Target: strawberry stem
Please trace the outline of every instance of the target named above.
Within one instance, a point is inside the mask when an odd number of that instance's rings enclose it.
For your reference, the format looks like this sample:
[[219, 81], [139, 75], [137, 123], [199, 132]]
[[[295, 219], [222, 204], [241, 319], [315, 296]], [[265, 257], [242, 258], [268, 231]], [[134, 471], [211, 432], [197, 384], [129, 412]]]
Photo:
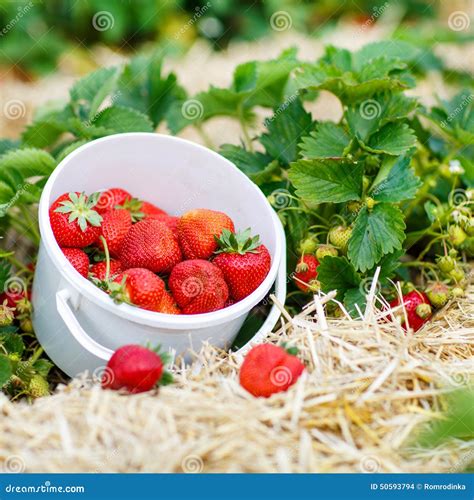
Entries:
[[107, 243], [104, 237], [101, 234], [100, 239], [101, 241], [103, 246], [105, 255], [106, 265], [105, 281], [108, 282], [110, 277], [110, 256]]

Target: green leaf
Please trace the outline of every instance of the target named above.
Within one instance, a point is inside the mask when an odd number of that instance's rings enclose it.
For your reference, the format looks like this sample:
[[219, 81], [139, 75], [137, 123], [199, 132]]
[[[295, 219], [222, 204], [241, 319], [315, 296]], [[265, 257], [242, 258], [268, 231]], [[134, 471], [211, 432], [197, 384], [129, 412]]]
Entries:
[[11, 265], [8, 261], [4, 260], [3, 260], [1, 261], [0, 262], [0, 290], [5, 290], [5, 286], [7, 281], [10, 277], [11, 273]]
[[407, 42], [403, 41], [390, 40], [376, 42], [365, 45], [359, 50], [353, 54], [353, 62], [355, 70], [359, 70], [366, 66], [370, 65], [374, 59], [378, 59], [382, 57], [389, 59], [399, 60], [405, 63], [409, 63], [418, 57], [421, 52], [419, 48]]
[[228, 144], [221, 145], [220, 153], [226, 158], [233, 163], [254, 182], [259, 185], [270, 180], [273, 174], [279, 171], [279, 167], [278, 162], [274, 161], [272, 163], [270, 156], [259, 152], [254, 153], [246, 150], [245, 148], [239, 146]]
[[39, 148], [43, 148], [52, 145], [60, 137], [62, 133], [66, 131], [66, 125], [50, 121], [42, 121], [38, 122], [35, 122], [27, 126], [22, 135], [22, 140], [25, 145]]
[[101, 68], [91, 73], [77, 81], [70, 90], [71, 103], [74, 109], [76, 109], [78, 116], [83, 119], [92, 119], [107, 96], [111, 94], [115, 87], [121, 70], [115, 67], [109, 68]]
[[348, 289], [344, 295], [343, 302], [346, 309], [350, 315], [354, 318], [360, 318], [360, 315], [356, 307], [356, 305], [358, 306], [360, 311], [364, 313], [366, 305], [366, 294], [362, 286], [359, 286], [354, 288]]
[[292, 163], [289, 173], [289, 178], [295, 187], [297, 195], [306, 201], [316, 203], [330, 202], [339, 203], [354, 200], [359, 200], [362, 192], [362, 186], [363, 166], [361, 163], [345, 161], [329, 160], [314, 160], [302, 160]]
[[349, 242], [348, 251], [349, 258], [357, 270], [364, 271], [368, 270], [378, 263], [383, 256], [396, 250], [401, 249], [405, 234], [404, 235], [405, 225], [403, 215], [399, 208], [393, 205], [386, 203], [381, 203], [374, 206], [371, 212], [364, 206], [357, 216]]
[[48, 376], [49, 372], [54, 365], [50, 361], [46, 360], [48, 359], [40, 358], [33, 364], [33, 368], [34, 368], [36, 372], [45, 378]]
[[361, 280], [353, 266], [347, 259], [346, 257], [334, 256], [326, 256], [321, 261], [318, 267], [318, 274], [317, 279], [320, 281], [323, 292], [328, 293], [333, 290], [337, 290], [337, 296], [338, 300], [342, 300], [347, 290], [354, 287], [358, 286]]
[[311, 115], [305, 111], [301, 102], [298, 98], [294, 98], [291, 102], [286, 102], [282, 105], [274, 110], [273, 116], [265, 121], [268, 132], [260, 137], [260, 142], [265, 148], [267, 154], [274, 158], [279, 160], [282, 164], [287, 165], [298, 158], [298, 144], [302, 136], [307, 133], [312, 124]]
[[20, 355], [24, 352], [25, 346], [21, 335], [14, 333], [4, 335], [0, 336], [0, 342], [8, 353], [16, 353]]
[[19, 141], [10, 139], [0, 139], [0, 156], [9, 151], [15, 149], [19, 147]]
[[11, 363], [8, 357], [2, 354], [0, 354], [0, 387], [4, 386], [7, 382], [8, 383], [12, 375], [12, 368]]
[[407, 124], [398, 122], [394, 123], [388, 123], [370, 137], [368, 144], [361, 143], [362, 147], [368, 151], [374, 153], [382, 153], [399, 156], [416, 145], [416, 137], [412, 129], [409, 128]]
[[140, 112], [130, 108], [126, 108], [118, 106], [112, 106], [101, 111], [92, 122], [96, 127], [108, 129], [109, 133], [136, 132], [153, 132], [154, 128], [152, 123], [148, 117]]
[[391, 158], [384, 161], [393, 165], [386, 178], [380, 180], [371, 190], [370, 196], [378, 201], [387, 202], [399, 202], [403, 200], [414, 198], [418, 190], [422, 183], [410, 167], [411, 156], [404, 155], [394, 159]]
[[349, 146], [351, 139], [342, 126], [336, 124], [332, 122], [324, 122], [317, 125], [315, 131], [311, 132], [309, 136], [303, 137], [300, 146], [302, 154], [308, 159], [323, 158], [334, 158], [343, 157], [346, 149]]
[[164, 77], [162, 68], [163, 60], [161, 51], [157, 51], [149, 56], [138, 56], [132, 59], [125, 68], [118, 81], [116, 96], [113, 102], [120, 106], [134, 109], [148, 115], [155, 127], [164, 119], [166, 114], [173, 103], [186, 98], [186, 93], [182, 87], [178, 85], [176, 76], [173, 72]]

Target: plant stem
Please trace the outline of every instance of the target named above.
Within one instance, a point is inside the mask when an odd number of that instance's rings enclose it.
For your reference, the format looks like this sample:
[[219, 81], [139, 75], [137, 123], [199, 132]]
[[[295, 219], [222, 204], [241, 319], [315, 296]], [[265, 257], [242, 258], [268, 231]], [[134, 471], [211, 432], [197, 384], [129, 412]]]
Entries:
[[195, 124], [195, 127], [197, 131], [202, 139], [206, 147], [207, 147], [214, 150], [216, 149], [216, 147], [212, 140], [206, 132], [202, 126], [202, 124]]
[[107, 282], [109, 281], [110, 273], [110, 256], [107, 243], [104, 237], [100, 235], [100, 239], [103, 245], [106, 261], [106, 266], [105, 281]]

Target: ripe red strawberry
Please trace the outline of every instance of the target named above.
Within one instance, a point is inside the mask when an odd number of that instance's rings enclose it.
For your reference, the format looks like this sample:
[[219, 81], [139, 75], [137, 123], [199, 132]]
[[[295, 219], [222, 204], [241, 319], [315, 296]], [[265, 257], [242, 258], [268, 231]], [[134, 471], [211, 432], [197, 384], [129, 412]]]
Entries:
[[304, 292], [316, 292], [319, 288], [319, 283], [316, 278], [318, 274], [317, 269], [319, 265], [319, 262], [315, 256], [308, 253], [300, 258], [296, 267], [293, 277], [295, 283], [298, 288]]
[[176, 237], [173, 233], [164, 223], [151, 219], [141, 221], [132, 226], [128, 232], [122, 244], [120, 255], [120, 259], [124, 269], [135, 267], [139, 267], [146, 268], [156, 273], [169, 272], [176, 264], [182, 260], [182, 254]]
[[118, 206], [122, 206], [128, 201], [132, 199], [132, 195], [124, 189], [120, 188], [111, 188], [101, 192], [96, 204], [94, 208], [98, 213], [103, 214], [112, 209]]
[[164, 370], [164, 365], [160, 356], [155, 352], [141, 346], [135, 345], [126, 345], [116, 350], [108, 362], [103, 374], [101, 384], [103, 389], [110, 389], [115, 390], [124, 389], [133, 394], [148, 391], [155, 387], [162, 377]]
[[71, 264], [83, 277], [87, 278], [89, 269], [89, 259], [87, 254], [82, 250], [78, 248], [60, 248], [68, 260]]
[[177, 236], [177, 229], [179, 221], [179, 217], [172, 216], [165, 214], [160, 214], [156, 215], [151, 215], [146, 217], [146, 219], [150, 219], [157, 220], [164, 223], [168, 228], [172, 230], [175, 235]]
[[71, 247], [82, 248], [90, 245], [96, 242], [99, 236], [102, 217], [93, 208], [96, 202], [97, 195], [93, 195], [88, 198], [84, 193], [71, 193], [63, 194], [50, 206], [49, 213], [51, 227], [57, 242], [62, 247]]
[[162, 298], [161, 302], [158, 308], [158, 312], [164, 313], [167, 314], [181, 314], [181, 312], [174, 299], [172, 295], [167, 291], [165, 291]]
[[[402, 326], [406, 331], [409, 327], [416, 331], [418, 330], [428, 321], [432, 314], [431, 306], [427, 294], [414, 290], [403, 296], [403, 303], [405, 308], [408, 321], [408, 325], [404, 324], [404, 316], [403, 311], [394, 313], [402, 319]], [[389, 303], [391, 308], [395, 307], [401, 303], [398, 297]]]
[[214, 238], [220, 237], [223, 229], [227, 229], [233, 233], [235, 229], [232, 220], [224, 213], [212, 210], [204, 209], [194, 209], [184, 214], [180, 219], [178, 226], [178, 236], [180, 244], [186, 259], [209, 259], [219, 246]]
[[268, 397], [275, 393], [286, 391], [289, 387], [295, 383], [305, 368], [304, 365], [295, 355], [291, 354], [281, 347], [271, 344], [261, 344], [252, 348], [246, 356], [241, 368], [239, 377], [241, 386], [256, 397]]
[[141, 204], [139, 211], [144, 214], [144, 218], [157, 216], [164, 215], [168, 215], [165, 211], [155, 205], [151, 203], [146, 201], [142, 201]]
[[169, 285], [174, 298], [184, 314], [197, 314], [215, 311], [223, 308], [229, 296], [229, 291], [221, 270], [213, 264], [204, 260], [188, 260], [180, 263], [175, 266], [170, 274]]
[[149, 270], [142, 268], [131, 268], [118, 275], [110, 286], [112, 298], [118, 302], [125, 302], [147, 310], [158, 311], [165, 291], [165, 285], [162, 279]]
[[[91, 277], [103, 282], [106, 278], [106, 261], [102, 261], [93, 265], [90, 269], [89, 273]], [[116, 276], [122, 272], [121, 262], [117, 260], [111, 259], [110, 262], [109, 275], [109, 279], [113, 280]]]
[[25, 291], [24, 289], [20, 291], [14, 291], [2, 292], [0, 295], [0, 304], [3, 304], [6, 300], [6, 304], [8, 307], [16, 309], [18, 303], [25, 300], [29, 301], [31, 298], [31, 290]]
[[266, 247], [259, 243], [259, 236], [251, 237], [249, 229], [239, 233], [232, 233], [224, 228], [218, 241], [219, 246], [218, 255], [214, 258], [213, 263], [223, 271], [224, 278], [229, 288], [230, 295], [235, 301], [239, 301], [251, 294], [264, 281], [271, 267], [271, 257]]
[[[132, 221], [130, 213], [126, 210], [120, 209], [111, 209], [103, 215], [103, 219], [99, 234], [106, 240], [108, 250], [111, 256], [117, 257], [120, 253], [121, 247], [125, 237], [132, 225]], [[99, 240], [99, 247], [103, 249], [104, 247], [101, 237]]]

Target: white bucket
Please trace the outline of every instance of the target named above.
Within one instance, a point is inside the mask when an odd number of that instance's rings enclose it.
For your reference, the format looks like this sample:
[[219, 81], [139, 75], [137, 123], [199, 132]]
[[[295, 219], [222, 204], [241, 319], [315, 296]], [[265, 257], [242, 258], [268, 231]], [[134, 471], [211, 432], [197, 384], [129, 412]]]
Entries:
[[[280, 302], [284, 303], [286, 291], [285, 238], [281, 223], [263, 194], [252, 182], [229, 161], [209, 149], [185, 140], [169, 136], [149, 133], [128, 133], [114, 135], [91, 142], [79, 148], [66, 157], [51, 175], [43, 191], [39, 206], [39, 221], [41, 241], [32, 293], [34, 326], [38, 339], [51, 359], [68, 375], [73, 376], [86, 370], [92, 373], [103, 366], [118, 347], [131, 343], [157, 345], [185, 356], [189, 349], [198, 350], [204, 341], [222, 348], [230, 347], [250, 310], [264, 298], [275, 282], [275, 292]], [[258, 234], [272, 256], [271, 270], [262, 284], [250, 296], [227, 308], [207, 314], [174, 316], [148, 311], [125, 304], [117, 305], [106, 294], [76, 272], [65, 257], [56, 242], [49, 221], [48, 210], [52, 202], [61, 194], [72, 191], [83, 191], [89, 193], [112, 187], [122, 187], [137, 197], [153, 202], [171, 214], [180, 214], [193, 208], [208, 208], [225, 212], [231, 217], [238, 229], [252, 228], [253, 234]], [[261, 339], [273, 328], [279, 316], [279, 311], [274, 307], [251, 343]]]

